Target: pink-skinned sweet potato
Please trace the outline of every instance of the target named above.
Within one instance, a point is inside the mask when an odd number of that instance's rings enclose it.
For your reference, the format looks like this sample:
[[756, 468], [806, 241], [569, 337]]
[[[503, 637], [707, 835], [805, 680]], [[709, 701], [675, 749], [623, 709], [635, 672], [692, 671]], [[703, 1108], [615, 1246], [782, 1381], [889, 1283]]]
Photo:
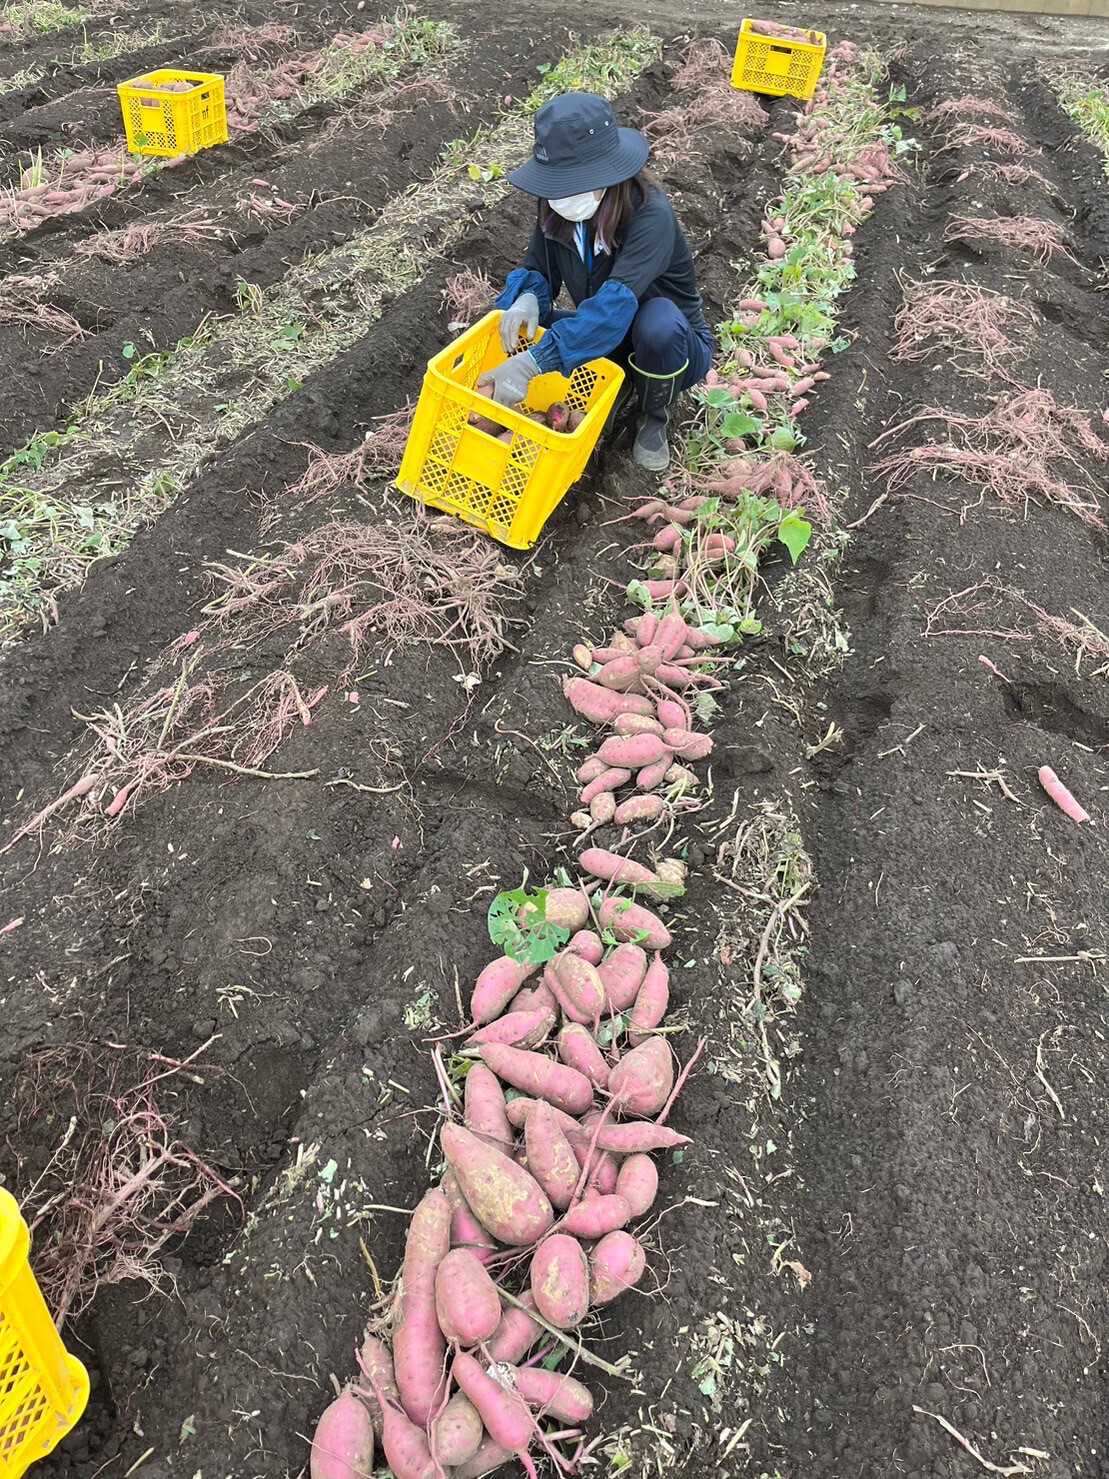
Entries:
[[549, 1230], [554, 1220], [554, 1212], [549, 1200], [531, 1175], [507, 1156], [460, 1127], [444, 1123], [439, 1134], [444, 1157], [454, 1172], [467, 1203], [485, 1228], [501, 1242], [516, 1247], [530, 1246]]
[[449, 1251], [440, 1263], [436, 1276], [435, 1293], [437, 1319], [441, 1330], [447, 1340], [468, 1347], [487, 1340], [494, 1332], [500, 1320], [501, 1308], [497, 1288], [483, 1265], [469, 1250], [460, 1248]]
[[689, 1137], [682, 1135], [665, 1125], [660, 1125], [647, 1121], [638, 1121], [614, 1124], [604, 1124], [596, 1134], [596, 1143], [599, 1148], [617, 1155], [630, 1155], [680, 1147], [692, 1143]]
[[616, 1188], [617, 1192], [628, 1204], [633, 1218], [641, 1217], [651, 1208], [657, 1195], [659, 1180], [658, 1169], [650, 1155], [641, 1153], [629, 1156], [621, 1165], [618, 1172]]
[[317, 1424], [311, 1447], [310, 1462], [310, 1479], [370, 1479], [373, 1470], [374, 1450], [374, 1431], [370, 1412], [348, 1386], [324, 1411]]
[[483, 1479], [499, 1470], [512, 1461], [516, 1455], [486, 1434], [474, 1456], [454, 1470], [451, 1479]]
[[464, 1046], [468, 1048], [488, 1043], [499, 1043], [526, 1048], [535, 1048], [544, 1042], [549, 1035], [556, 1021], [557, 1009], [534, 1008], [529, 1010], [511, 1011], [483, 1027], [466, 1039]]
[[641, 734], [652, 734], [660, 737], [665, 727], [656, 719], [650, 716], [635, 714], [622, 714], [617, 716], [613, 726], [617, 734], [621, 736], [629, 736]]
[[[592, 1131], [586, 1129], [578, 1119], [552, 1107], [555, 1122], [570, 1145], [580, 1168], [590, 1167], [586, 1185], [603, 1194], [610, 1194], [616, 1190], [617, 1166], [611, 1155], [601, 1150], [590, 1150]], [[520, 1097], [509, 1104], [510, 1123], [517, 1127], [526, 1128], [531, 1112], [539, 1101]]]
[[435, 1461], [450, 1471], [473, 1458], [481, 1444], [485, 1431], [480, 1417], [469, 1398], [457, 1391], [450, 1399], [442, 1412], [432, 1422], [429, 1435], [431, 1452]]
[[669, 750], [682, 759], [688, 761], [696, 761], [707, 757], [713, 749], [713, 743], [710, 736], [680, 728], [669, 728], [664, 732], [663, 741]]
[[524, 1130], [528, 1169], [556, 1209], [563, 1210], [570, 1205], [580, 1175], [580, 1165], [555, 1116], [555, 1110], [543, 1100], [535, 1100], [526, 1120]]
[[538, 1313], [551, 1324], [560, 1329], [574, 1329], [584, 1318], [590, 1305], [590, 1265], [579, 1241], [565, 1232], [552, 1233], [541, 1241], [533, 1254], [530, 1272], [530, 1287]]
[[545, 1370], [540, 1367], [521, 1367], [512, 1374], [517, 1391], [534, 1410], [561, 1423], [579, 1425], [589, 1421], [593, 1413], [593, 1399], [587, 1388], [573, 1377], [558, 1372]]
[[666, 805], [662, 797], [652, 794], [646, 794], [631, 797], [616, 806], [612, 820], [617, 826], [637, 826], [656, 821], [665, 813]]
[[634, 1049], [647, 1039], [646, 1035], [659, 1025], [665, 1016], [669, 1005], [669, 971], [660, 954], [656, 953], [645, 975], [630, 1012], [629, 1040]]
[[590, 806], [596, 797], [613, 791], [626, 783], [631, 777], [631, 771], [617, 767], [607, 767], [601, 774], [582, 789], [579, 798], [583, 806]]
[[639, 1118], [650, 1118], [658, 1114], [666, 1103], [674, 1084], [673, 1056], [664, 1037], [652, 1036], [623, 1056], [609, 1076], [609, 1089], [614, 1109], [621, 1115]]
[[609, 1010], [619, 1013], [626, 1011], [635, 1000], [648, 969], [648, 958], [646, 953], [639, 945], [624, 943], [614, 948], [597, 968]]
[[503, 956], [487, 964], [478, 977], [471, 1000], [471, 1013], [473, 1022], [479, 1026], [489, 1023], [501, 1014], [509, 1001], [521, 987], [526, 979], [536, 970], [537, 966], [517, 961], [507, 956]]
[[578, 861], [586, 871], [605, 881], [628, 885], [644, 884], [656, 881], [656, 875], [652, 870], [632, 859], [599, 847], [590, 847], [583, 850]]
[[[427, 1432], [408, 1417], [402, 1408], [383, 1401], [384, 1430], [382, 1444], [385, 1457], [395, 1479], [436, 1479], [436, 1465], [431, 1455]], [[444, 1373], [439, 1380], [445, 1388], [446, 1378]]]
[[[501, 1079], [531, 1097], [541, 1098], [570, 1115], [582, 1115], [593, 1103], [593, 1088], [585, 1076], [540, 1054], [490, 1043], [479, 1050], [486, 1065]], [[460, 1175], [459, 1180], [465, 1194], [465, 1183]]]
[[[470, 1132], [503, 1150], [510, 1150], [515, 1139], [508, 1121], [504, 1093], [496, 1074], [482, 1063], [473, 1063], [467, 1072], [464, 1090], [464, 1124]], [[502, 1045], [485, 1043], [479, 1046], [479, 1052], [484, 1053], [488, 1048]]]
[[[410, 1221], [394, 1313], [392, 1342], [395, 1379], [405, 1414], [422, 1430], [443, 1401], [446, 1344], [438, 1323], [435, 1306], [435, 1279], [438, 1266], [449, 1250], [451, 1211], [448, 1199], [440, 1188], [428, 1191], [415, 1210]], [[388, 1410], [384, 1410], [385, 1440], [387, 1446]]]
[[589, 1260], [592, 1305], [606, 1305], [639, 1282], [645, 1270], [646, 1260], [642, 1245], [629, 1233], [619, 1230], [606, 1234], [591, 1252]]
[[400, 1398], [395, 1379], [392, 1352], [389, 1346], [368, 1328], [357, 1353], [357, 1361], [364, 1380], [359, 1383], [359, 1393], [369, 1410], [376, 1437], [380, 1443], [383, 1431], [383, 1414], [376, 1393], [380, 1389], [389, 1401], [399, 1404]]
[[576, 932], [567, 944], [566, 949], [579, 954], [593, 966], [598, 966], [604, 955], [604, 945], [599, 935], [591, 929], [584, 929]]
[[652, 792], [665, 778], [666, 774], [672, 763], [672, 757], [668, 752], [663, 758], [653, 764], [645, 766], [636, 773], [635, 782], [638, 789], [644, 792]]
[[546, 890], [544, 905], [545, 918], [551, 924], [572, 933], [586, 926], [589, 916], [589, 907], [588, 902], [581, 890], [576, 888], [553, 888]]
[[486, 1345], [485, 1349], [492, 1362], [514, 1365], [523, 1359], [544, 1333], [543, 1328], [528, 1314], [528, 1309], [534, 1309], [534, 1298], [526, 1289], [519, 1297], [519, 1303], [528, 1307], [522, 1310], [515, 1305], [506, 1305], [496, 1331]]
[[450, 1369], [454, 1380], [476, 1408], [487, 1432], [499, 1444], [513, 1453], [526, 1452], [535, 1433], [535, 1423], [522, 1397], [498, 1383], [469, 1353], [459, 1353]]
[[572, 1022], [564, 1024], [555, 1043], [561, 1062], [584, 1074], [597, 1089], [607, 1089], [609, 1079], [609, 1066], [593, 1035], [584, 1025]]
[[649, 733], [631, 735], [615, 735], [604, 741], [598, 751], [599, 757], [609, 765], [634, 771], [657, 762], [669, 755], [670, 749], [661, 736]]
[[582, 1200], [566, 1214], [559, 1224], [560, 1230], [590, 1242], [601, 1239], [609, 1233], [625, 1226], [631, 1218], [631, 1209], [625, 1198], [618, 1193], [606, 1195], [595, 1195]]
[[563, 680], [563, 693], [577, 714], [595, 724], [611, 724], [617, 714], [631, 712], [651, 715], [654, 711], [654, 705], [647, 697], [636, 694], [621, 694], [583, 677], [569, 677]]
[[562, 950], [552, 958], [551, 965], [553, 980], [545, 976], [545, 982], [556, 995], [563, 1007], [575, 1021], [593, 1022], [604, 1011], [605, 993], [596, 967], [592, 965], [578, 952]]
[[452, 1248], [466, 1248], [483, 1264], [487, 1264], [497, 1251], [497, 1243], [476, 1217], [465, 1200], [453, 1172], [449, 1171], [442, 1178], [440, 1185], [448, 1199], [451, 1209], [450, 1242]]
[[510, 1013], [522, 1011], [542, 1010], [550, 1012], [556, 1022], [559, 1009], [556, 997], [543, 982], [537, 981], [533, 985], [524, 987], [514, 996], [509, 1004]]
[[672, 938], [669, 931], [656, 914], [629, 900], [617, 896], [607, 898], [601, 903], [598, 913], [598, 920], [602, 927], [610, 930], [617, 940], [642, 944], [647, 948], [660, 951], [669, 947]]

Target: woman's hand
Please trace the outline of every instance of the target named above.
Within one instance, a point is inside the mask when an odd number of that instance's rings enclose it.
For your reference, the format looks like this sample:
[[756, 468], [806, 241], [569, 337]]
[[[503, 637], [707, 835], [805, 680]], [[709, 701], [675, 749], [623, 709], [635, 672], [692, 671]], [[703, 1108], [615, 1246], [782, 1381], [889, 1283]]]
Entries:
[[537, 297], [529, 292], [519, 296], [508, 310], [503, 310], [499, 324], [501, 343], [506, 353], [510, 353], [518, 347], [520, 334], [522, 330], [529, 342], [534, 339], [538, 328], [539, 312], [539, 305]]
[[514, 407], [526, 397], [531, 380], [539, 373], [539, 368], [530, 352], [525, 351], [515, 355], [482, 375], [477, 382], [478, 389], [488, 386], [491, 397], [502, 405]]

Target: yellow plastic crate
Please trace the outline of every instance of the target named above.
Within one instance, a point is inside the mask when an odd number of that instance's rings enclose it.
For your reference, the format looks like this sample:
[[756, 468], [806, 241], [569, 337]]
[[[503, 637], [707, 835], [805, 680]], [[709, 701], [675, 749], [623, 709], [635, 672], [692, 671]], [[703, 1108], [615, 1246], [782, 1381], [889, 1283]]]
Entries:
[[[223, 76], [168, 69], [159, 69], [117, 86], [129, 150], [142, 155], [168, 157], [191, 153], [228, 141], [228, 135]], [[189, 83], [186, 91], [160, 91], [167, 83]]]
[[509, 444], [467, 423], [470, 411], [490, 414], [490, 400], [473, 389], [481, 374], [506, 359], [498, 334], [499, 311], [494, 310], [430, 360], [396, 485], [417, 500], [461, 518], [513, 549], [528, 549], [534, 544], [549, 516], [581, 474], [607, 420], [625, 373], [613, 362], [600, 358], [576, 369], [568, 379], [555, 372], [534, 377], [525, 407], [542, 413], [559, 400], [586, 413], [575, 432], [557, 433], [515, 411], [498, 405], [494, 416], [515, 434]]
[[66, 1352], [28, 1263], [29, 1231], [13, 1196], [0, 1187], [0, 1479], [19, 1479], [30, 1465], [46, 1456], [77, 1422], [86, 1407], [89, 1390], [88, 1376], [81, 1362]]
[[812, 97], [822, 70], [827, 42], [823, 32], [808, 32], [814, 39], [812, 43], [795, 42], [757, 34], [751, 31], [751, 18], [745, 18], [742, 23], [736, 49], [731, 81], [734, 88], [775, 96], [789, 95], [806, 101]]

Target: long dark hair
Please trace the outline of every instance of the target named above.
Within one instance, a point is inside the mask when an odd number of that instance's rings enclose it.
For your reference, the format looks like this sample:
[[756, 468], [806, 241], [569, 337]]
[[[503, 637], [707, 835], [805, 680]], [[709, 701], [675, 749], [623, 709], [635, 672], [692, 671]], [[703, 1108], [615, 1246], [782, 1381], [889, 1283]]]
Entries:
[[[610, 254], [621, 241], [633, 212], [643, 203], [651, 189], [659, 188], [659, 181], [651, 170], [644, 168], [633, 177], [606, 189], [594, 219], [597, 243], [601, 250]], [[567, 245], [572, 245], [575, 238], [576, 224], [566, 220], [553, 210], [548, 200], [544, 199], [540, 201], [540, 220], [545, 234]]]

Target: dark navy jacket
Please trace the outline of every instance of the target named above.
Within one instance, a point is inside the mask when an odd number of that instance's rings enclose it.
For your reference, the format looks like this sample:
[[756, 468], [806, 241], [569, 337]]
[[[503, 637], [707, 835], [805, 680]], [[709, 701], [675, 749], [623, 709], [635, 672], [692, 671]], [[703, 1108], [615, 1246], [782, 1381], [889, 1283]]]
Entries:
[[611, 254], [596, 249], [594, 220], [584, 223], [584, 260], [575, 243], [568, 245], [544, 234], [538, 222], [521, 267], [509, 274], [506, 288], [496, 300], [497, 308], [506, 309], [523, 293], [533, 293], [539, 302], [541, 323], [549, 323], [551, 311], [563, 286], [579, 311], [554, 323], [531, 351], [541, 372], [558, 371], [567, 375], [580, 365], [599, 357], [609, 356], [624, 342], [640, 304], [658, 296], [672, 300], [695, 329], [706, 330], [690, 249], [667, 197], [654, 187], [633, 211], [621, 241], [616, 242]]

